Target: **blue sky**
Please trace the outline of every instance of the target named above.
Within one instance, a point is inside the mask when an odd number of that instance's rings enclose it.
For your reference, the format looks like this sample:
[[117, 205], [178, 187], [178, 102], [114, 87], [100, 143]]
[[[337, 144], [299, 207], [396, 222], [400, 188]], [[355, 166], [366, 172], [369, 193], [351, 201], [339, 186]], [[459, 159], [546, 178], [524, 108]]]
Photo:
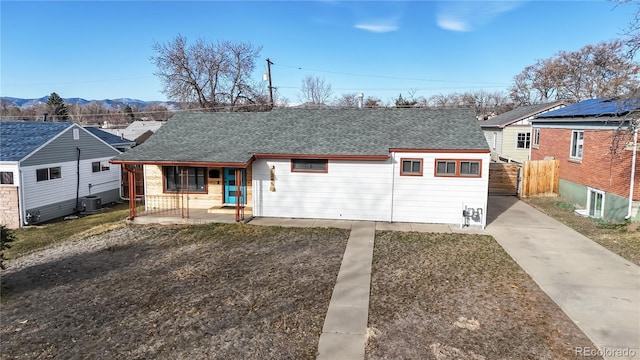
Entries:
[[255, 72], [255, 80], [259, 81], [266, 70], [266, 58], [273, 60], [272, 79], [278, 93], [293, 102], [298, 102], [302, 79], [307, 75], [322, 77], [331, 85], [335, 95], [360, 92], [387, 102], [402, 93], [405, 97], [410, 90], [419, 96], [478, 90], [506, 91], [515, 75], [537, 60], [551, 57], [559, 51], [574, 51], [586, 45], [618, 38], [633, 17], [636, 4], [619, 5], [607, 0], [572, 1], [332, 1], [202, 1], [184, 2], [162, 1], [4, 1], [0, 1], [0, 96], [35, 98], [56, 92], [63, 97], [78, 97], [97, 100], [109, 98], [134, 98], [144, 100], [166, 100], [150, 59], [153, 42], [167, 43], [180, 33], [191, 42], [199, 38], [215, 41], [249, 42], [262, 48]]

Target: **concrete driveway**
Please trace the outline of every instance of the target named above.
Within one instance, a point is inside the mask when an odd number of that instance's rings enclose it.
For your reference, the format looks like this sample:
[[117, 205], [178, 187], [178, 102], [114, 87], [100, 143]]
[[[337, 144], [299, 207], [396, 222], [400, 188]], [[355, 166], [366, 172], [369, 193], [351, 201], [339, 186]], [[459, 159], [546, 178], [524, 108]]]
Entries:
[[562, 309], [595, 344], [600, 349], [575, 349], [578, 355], [592, 356], [595, 350], [606, 359], [640, 359], [640, 267], [611, 252], [593, 241], [514, 197], [504, 196], [490, 196], [487, 217], [487, 230], [513, 258]]

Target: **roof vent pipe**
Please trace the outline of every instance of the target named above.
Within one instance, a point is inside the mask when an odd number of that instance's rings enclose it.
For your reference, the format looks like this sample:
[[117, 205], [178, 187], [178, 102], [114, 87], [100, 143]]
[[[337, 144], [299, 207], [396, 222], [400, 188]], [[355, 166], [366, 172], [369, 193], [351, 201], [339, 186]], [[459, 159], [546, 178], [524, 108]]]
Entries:
[[363, 93], [359, 93], [358, 96], [358, 108], [361, 109], [364, 107], [364, 95]]
[[43, 116], [43, 122], [46, 122], [47, 120], [48, 113], [44, 113]]

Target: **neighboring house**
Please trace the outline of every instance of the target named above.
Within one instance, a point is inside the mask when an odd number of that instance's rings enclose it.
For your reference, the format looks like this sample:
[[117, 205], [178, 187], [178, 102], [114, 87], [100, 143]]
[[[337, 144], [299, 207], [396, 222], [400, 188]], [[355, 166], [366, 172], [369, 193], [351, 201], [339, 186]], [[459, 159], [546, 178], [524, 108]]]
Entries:
[[269, 112], [220, 113], [180, 113], [175, 115], [145, 143], [115, 158], [112, 163], [127, 165], [144, 165], [146, 208], [153, 208], [153, 202], [176, 198], [175, 193], [187, 193], [189, 208], [212, 209], [243, 204], [252, 209], [253, 216], [461, 224], [466, 206], [470, 224], [485, 226], [488, 186], [489, 150], [473, 111], [469, 109], [275, 109]]
[[105, 131], [97, 127], [89, 126], [85, 126], [85, 129], [102, 140], [118, 150], [118, 151], [123, 152], [129, 150], [135, 146], [136, 142], [128, 139], [123, 136], [118, 136], [111, 133]]
[[90, 200], [92, 206], [101, 203], [119, 200], [120, 176], [120, 167], [111, 165], [108, 161], [120, 152], [81, 126], [68, 122], [34, 122], [0, 121], [0, 191], [2, 195], [0, 202], [0, 222], [12, 228], [50, 220], [84, 210]]
[[[631, 215], [634, 221], [638, 221], [637, 209], [640, 198], [640, 168], [636, 157], [631, 134], [618, 129], [626, 128], [631, 120], [630, 111], [640, 108], [640, 103], [623, 102], [610, 99], [590, 99], [539, 116], [532, 120], [534, 137], [531, 155], [532, 160], [541, 160], [549, 157], [560, 160], [559, 177], [559, 194], [572, 203], [585, 209], [589, 216], [622, 222]], [[617, 145], [613, 142], [617, 134], [622, 141]]]
[[126, 129], [109, 129], [103, 128], [102, 130], [123, 138], [131, 139], [138, 145], [145, 141], [163, 125], [167, 122], [165, 121], [143, 121], [137, 120], [128, 125]]
[[522, 106], [484, 121], [479, 122], [494, 157], [499, 156], [521, 162], [529, 160], [529, 154], [532, 140], [531, 135], [531, 126], [529, 121], [537, 115], [566, 106], [566, 103], [562, 101], [557, 101], [549, 103], [526, 106]]

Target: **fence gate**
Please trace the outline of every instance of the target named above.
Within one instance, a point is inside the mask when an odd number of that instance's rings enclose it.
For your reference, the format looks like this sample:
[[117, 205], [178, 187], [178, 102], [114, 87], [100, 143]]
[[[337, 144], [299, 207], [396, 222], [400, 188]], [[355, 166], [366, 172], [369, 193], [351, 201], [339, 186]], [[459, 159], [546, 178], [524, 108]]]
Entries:
[[516, 163], [489, 163], [489, 194], [494, 195], [518, 195], [518, 181], [520, 170], [520, 164]]
[[550, 195], [558, 193], [559, 179], [559, 160], [539, 160], [535, 161], [527, 161], [523, 163], [522, 182], [522, 187], [521, 196], [523, 197], [539, 195]]

